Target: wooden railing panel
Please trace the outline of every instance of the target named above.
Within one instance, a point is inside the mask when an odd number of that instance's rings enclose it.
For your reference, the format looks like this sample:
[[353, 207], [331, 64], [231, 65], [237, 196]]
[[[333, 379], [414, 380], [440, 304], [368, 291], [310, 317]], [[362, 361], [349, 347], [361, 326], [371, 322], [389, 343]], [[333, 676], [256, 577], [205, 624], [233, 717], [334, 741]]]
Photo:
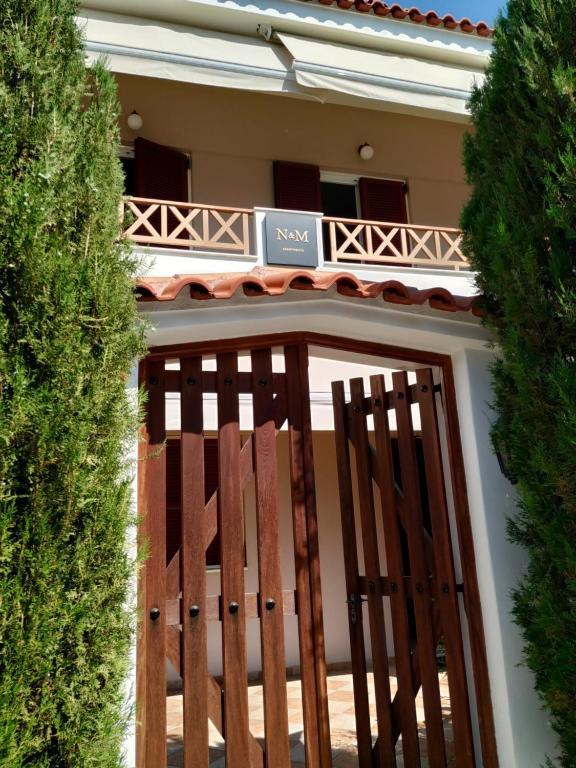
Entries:
[[462, 233], [459, 229], [432, 227], [394, 223], [324, 217], [323, 222], [328, 223], [329, 251], [331, 260], [337, 262], [363, 262], [393, 264], [405, 266], [442, 268], [456, 271], [469, 269], [470, 265], [461, 249]]
[[121, 219], [124, 237], [141, 244], [171, 247], [221, 251], [246, 254], [250, 253], [253, 211], [249, 209], [233, 208], [222, 206], [208, 206], [190, 203], [129, 197], [124, 200], [121, 206]]
[[[253, 210], [249, 209], [142, 198], [126, 197], [119, 207], [123, 237], [139, 244], [246, 254], [253, 252]], [[461, 249], [462, 233], [459, 229], [363, 220], [324, 217], [328, 239], [330, 259], [335, 262], [362, 262], [392, 264], [417, 267], [434, 267], [458, 271], [470, 269], [470, 264]]]

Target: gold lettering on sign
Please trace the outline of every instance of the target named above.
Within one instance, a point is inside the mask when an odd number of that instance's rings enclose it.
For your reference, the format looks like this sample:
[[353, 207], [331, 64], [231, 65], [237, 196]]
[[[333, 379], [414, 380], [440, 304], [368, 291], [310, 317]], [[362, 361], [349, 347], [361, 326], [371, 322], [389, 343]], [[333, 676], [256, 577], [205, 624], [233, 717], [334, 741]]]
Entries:
[[289, 230], [286, 228], [276, 228], [276, 236], [277, 240], [291, 241], [302, 242], [308, 243], [308, 230], [301, 231], [296, 229], [294, 230]]

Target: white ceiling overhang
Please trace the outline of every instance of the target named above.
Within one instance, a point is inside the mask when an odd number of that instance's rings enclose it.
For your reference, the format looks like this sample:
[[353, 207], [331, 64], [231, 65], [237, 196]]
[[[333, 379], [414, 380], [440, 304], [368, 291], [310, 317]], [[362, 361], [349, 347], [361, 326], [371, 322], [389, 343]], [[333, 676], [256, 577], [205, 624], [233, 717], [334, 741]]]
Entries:
[[474, 82], [480, 82], [483, 76], [478, 70], [389, 52], [338, 44], [325, 40], [306, 38], [279, 32], [274, 35], [276, 42], [270, 42], [258, 37], [231, 34], [128, 16], [87, 11], [78, 21], [83, 28], [88, 62], [105, 55], [112, 71], [121, 74], [144, 76], [195, 84], [270, 93], [284, 93], [299, 97], [372, 109], [396, 111], [460, 121], [468, 120], [467, 104]]

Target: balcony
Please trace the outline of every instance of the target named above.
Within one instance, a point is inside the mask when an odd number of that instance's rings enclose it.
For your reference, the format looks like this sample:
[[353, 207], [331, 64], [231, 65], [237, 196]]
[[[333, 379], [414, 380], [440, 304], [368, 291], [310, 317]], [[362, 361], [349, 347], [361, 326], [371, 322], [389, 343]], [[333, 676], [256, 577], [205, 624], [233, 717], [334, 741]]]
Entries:
[[[136, 243], [154, 248], [173, 248], [233, 255], [254, 255], [256, 248], [256, 212], [252, 209], [212, 206], [152, 199], [128, 197], [121, 204], [121, 218], [124, 237]], [[329, 217], [323, 217], [325, 261], [333, 263], [361, 264], [440, 269], [458, 272], [471, 269], [461, 249], [462, 233], [457, 229]]]

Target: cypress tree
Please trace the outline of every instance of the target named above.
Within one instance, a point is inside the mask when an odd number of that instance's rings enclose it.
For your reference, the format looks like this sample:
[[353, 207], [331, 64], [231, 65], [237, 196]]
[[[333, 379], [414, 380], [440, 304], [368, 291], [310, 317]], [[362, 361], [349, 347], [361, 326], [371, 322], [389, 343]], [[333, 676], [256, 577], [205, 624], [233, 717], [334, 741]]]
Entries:
[[559, 736], [561, 766], [573, 768], [576, 764], [576, 15], [573, 0], [510, 0], [506, 17], [499, 19], [486, 84], [473, 95], [471, 104], [475, 132], [465, 140], [465, 166], [474, 191], [462, 217], [468, 251], [485, 301], [486, 321], [497, 341], [497, 360], [493, 370], [496, 415], [492, 438], [516, 480], [519, 497], [517, 512], [509, 524], [510, 537], [528, 551], [528, 568], [514, 594], [514, 614], [525, 641], [525, 661], [535, 674], [536, 687], [551, 716], [551, 724]]
[[122, 193], [122, 174], [116, 155], [118, 108], [114, 80], [101, 64], [86, 71], [81, 36], [73, 19], [78, 6], [74, 0], [3, 0], [0, 21], [0, 762], [2, 768], [62, 766], [78, 768], [119, 766], [126, 714], [122, 697], [133, 621], [129, 607], [130, 562], [125, 541], [130, 518], [130, 469], [125, 460], [127, 436], [134, 433], [135, 421], [125, 394], [126, 379], [141, 349], [131, 278], [135, 265], [119, 238], [118, 204]]

